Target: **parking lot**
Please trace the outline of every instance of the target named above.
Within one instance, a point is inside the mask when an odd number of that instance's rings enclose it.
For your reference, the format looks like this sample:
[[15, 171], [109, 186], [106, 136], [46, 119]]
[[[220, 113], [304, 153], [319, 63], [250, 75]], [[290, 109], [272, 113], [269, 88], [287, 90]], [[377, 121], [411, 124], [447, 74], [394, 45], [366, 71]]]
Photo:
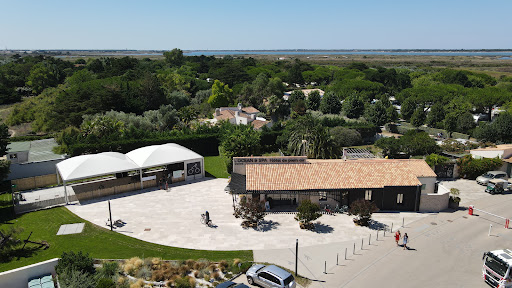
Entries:
[[487, 197], [491, 194], [486, 193], [485, 190], [486, 186], [481, 185], [477, 184], [475, 180], [459, 179], [451, 181], [441, 181], [440, 184], [449, 189], [456, 188], [460, 190], [460, 194], [459, 196], [461, 199], [460, 206], [464, 207], [468, 207], [470, 205], [474, 204], [474, 201], [483, 198]]

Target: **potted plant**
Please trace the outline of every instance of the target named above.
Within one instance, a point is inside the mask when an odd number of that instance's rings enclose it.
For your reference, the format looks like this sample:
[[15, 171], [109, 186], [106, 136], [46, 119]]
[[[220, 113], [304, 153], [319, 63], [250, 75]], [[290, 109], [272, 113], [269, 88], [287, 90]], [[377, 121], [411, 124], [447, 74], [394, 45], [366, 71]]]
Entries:
[[449, 207], [453, 209], [457, 209], [459, 208], [459, 204], [461, 199], [457, 196], [460, 194], [460, 190], [456, 188], [451, 188], [450, 190]]

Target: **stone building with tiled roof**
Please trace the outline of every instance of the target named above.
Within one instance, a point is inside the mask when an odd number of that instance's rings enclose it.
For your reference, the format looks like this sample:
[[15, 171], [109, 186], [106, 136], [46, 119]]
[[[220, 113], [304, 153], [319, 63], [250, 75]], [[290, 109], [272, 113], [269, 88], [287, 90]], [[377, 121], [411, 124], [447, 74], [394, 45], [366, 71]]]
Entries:
[[327, 204], [332, 207], [344, 205], [350, 206], [356, 199], [363, 199], [373, 201], [381, 210], [421, 211], [420, 202], [424, 195], [434, 194], [436, 175], [426, 162], [420, 159], [363, 159], [349, 160], [333, 159], [329, 160], [311, 159], [304, 157], [235, 157], [230, 187], [232, 194], [243, 194], [261, 198], [261, 200], [271, 198], [275, 205], [284, 204], [296, 204], [303, 200], [308, 199], [321, 205]]
[[261, 117], [257, 117], [257, 114], [261, 112], [252, 106], [244, 107], [240, 104], [236, 107], [226, 107], [216, 108], [214, 115], [214, 118], [209, 121], [214, 124], [220, 121], [228, 121], [233, 124], [240, 125], [252, 125], [255, 130], [260, 130], [264, 126], [271, 127], [271, 122]]

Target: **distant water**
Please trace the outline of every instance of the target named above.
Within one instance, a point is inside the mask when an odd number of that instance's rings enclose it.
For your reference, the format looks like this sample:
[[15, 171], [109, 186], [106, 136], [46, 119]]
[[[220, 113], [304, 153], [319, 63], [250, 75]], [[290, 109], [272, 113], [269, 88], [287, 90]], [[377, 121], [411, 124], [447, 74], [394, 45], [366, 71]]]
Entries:
[[342, 51], [302, 50], [298, 51], [288, 50], [258, 51], [236, 50], [223, 50], [215, 51], [211, 50], [209, 51], [206, 50], [202, 51], [184, 51], [184, 55], [189, 56], [198, 56], [203, 55], [207, 56], [226, 55], [395, 55], [402, 56], [406, 55], [417, 56], [508, 56], [512, 56], [512, 51], [506, 52], [471, 52], [455, 51], [451, 52], [449, 51], [445, 52], [439, 51], [434, 52], [424, 51]]

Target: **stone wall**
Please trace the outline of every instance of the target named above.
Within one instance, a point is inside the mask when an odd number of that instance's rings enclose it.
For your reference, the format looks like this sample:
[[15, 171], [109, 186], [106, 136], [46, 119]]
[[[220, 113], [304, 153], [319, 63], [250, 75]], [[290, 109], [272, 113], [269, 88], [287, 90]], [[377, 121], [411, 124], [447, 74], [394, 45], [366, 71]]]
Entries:
[[[447, 192], [440, 189], [437, 194], [421, 194], [419, 212], [439, 212], [448, 209], [449, 201], [449, 191]], [[440, 188], [444, 186], [439, 185]]]

